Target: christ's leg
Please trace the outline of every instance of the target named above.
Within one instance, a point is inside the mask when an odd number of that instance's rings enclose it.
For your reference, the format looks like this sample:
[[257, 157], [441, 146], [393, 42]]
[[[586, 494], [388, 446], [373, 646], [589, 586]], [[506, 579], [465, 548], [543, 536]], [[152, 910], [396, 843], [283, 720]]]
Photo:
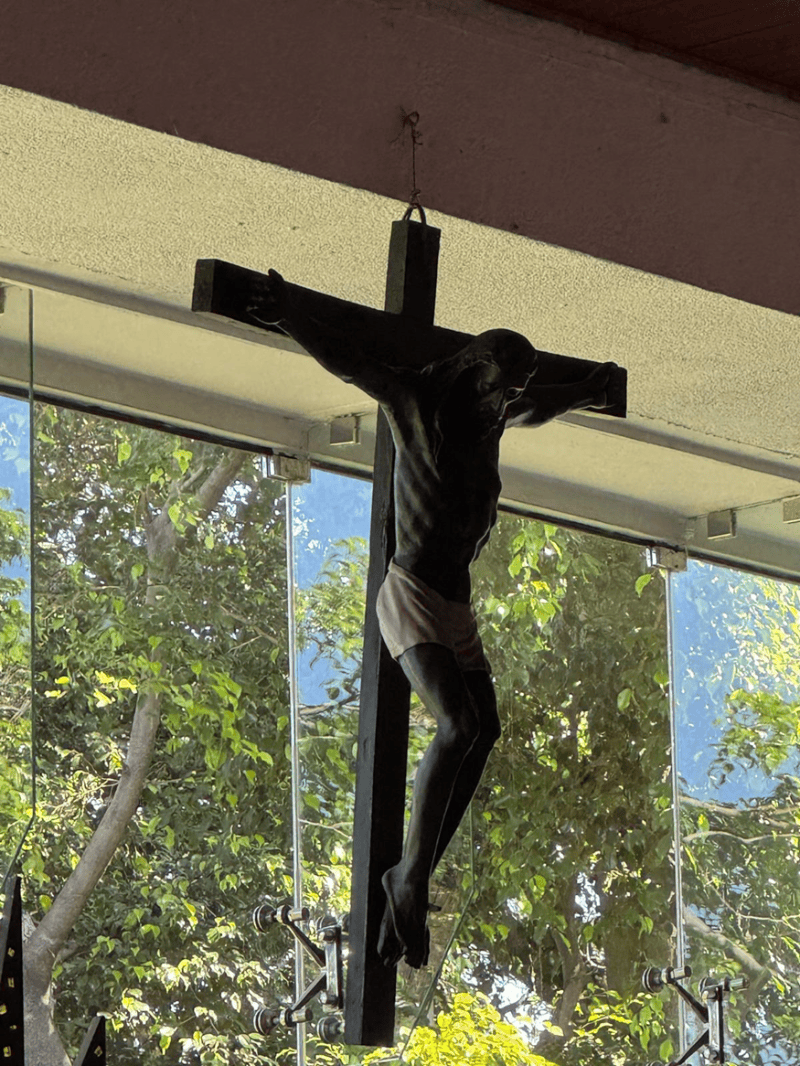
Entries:
[[427, 923], [429, 878], [437, 857], [437, 848], [460, 771], [480, 733], [479, 716], [473, 697], [452, 651], [440, 644], [421, 644], [409, 649], [398, 659], [412, 687], [437, 721], [437, 731], [417, 770], [409, 826], [402, 858], [399, 864], [386, 872], [383, 879], [389, 906], [379, 945], [379, 952], [387, 965], [395, 965], [404, 954], [410, 966], [419, 967], [427, 960]]
[[479, 733], [472, 747], [462, 763], [455, 783], [437, 844], [431, 872], [436, 868], [447, 846], [457, 830], [481, 780], [490, 753], [501, 734], [501, 729], [494, 686], [489, 672], [472, 670], [463, 675], [468, 687], [478, 714]]

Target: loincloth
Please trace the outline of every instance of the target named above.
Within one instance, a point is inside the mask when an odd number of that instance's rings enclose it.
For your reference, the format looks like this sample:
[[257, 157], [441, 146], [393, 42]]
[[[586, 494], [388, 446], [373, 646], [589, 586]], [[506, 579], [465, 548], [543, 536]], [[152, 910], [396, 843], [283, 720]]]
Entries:
[[376, 609], [382, 636], [392, 657], [396, 659], [411, 647], [426, 643], [442, 644], [453, 651], [462, 671], [479, 670], [491, 672], [478, 631], [474, 612], [471, 605], [447, 600], [412, 574], [391, 561], [386, 578], [378, 593]]

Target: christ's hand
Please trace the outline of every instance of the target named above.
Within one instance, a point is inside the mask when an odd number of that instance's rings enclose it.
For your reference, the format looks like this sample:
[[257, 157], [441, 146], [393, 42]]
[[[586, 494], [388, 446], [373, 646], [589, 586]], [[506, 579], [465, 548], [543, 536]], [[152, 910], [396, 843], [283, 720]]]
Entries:
[[259, 284], [252, 300], [247, 307], [247, 314], [260, 324], [271, 325], [280, 325], [289, 315], [290, 301], [286, 284], [282, 276], [276, 271], [271, 269], [266, 277]]
[[613, 371], [617, 369], [617, 364], [613, 362], [607, 362], [598, 366], [585, 381], [584, 386], [586, 390], [586, 406], [601, 408], [608, 406], [609, 402], [608, 392]]

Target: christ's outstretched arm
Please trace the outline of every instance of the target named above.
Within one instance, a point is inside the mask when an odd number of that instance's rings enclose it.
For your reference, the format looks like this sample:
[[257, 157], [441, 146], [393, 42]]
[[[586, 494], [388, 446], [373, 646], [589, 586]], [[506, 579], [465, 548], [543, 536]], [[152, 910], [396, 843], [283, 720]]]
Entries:
[[378, 354], [366, 351], [359, 343], [358, 339], [316, 319], [298, 309], [293, 303], [290, 289], [278, 271], [270, 270], [257, 295], [248, 307], [248, 314], [257, 322], [268, 325], [277, 325], [292, 337], [326, 370], [345, 382], [354, 384], [379, 402], [391, 402], [395, 395], [402, 372], [383, 362]]
[[528, 383], [522, 396], [510, 403], [506, 410], [506, 426], [540, 426], [567, 412], [591, 407], [602, 408], [607, 405], [609, 389], [613, 372], [618, 368], [614, 362], [608, 362], [600, 365], [582, 381], [572, 383], [537, 385], [535, 375]]

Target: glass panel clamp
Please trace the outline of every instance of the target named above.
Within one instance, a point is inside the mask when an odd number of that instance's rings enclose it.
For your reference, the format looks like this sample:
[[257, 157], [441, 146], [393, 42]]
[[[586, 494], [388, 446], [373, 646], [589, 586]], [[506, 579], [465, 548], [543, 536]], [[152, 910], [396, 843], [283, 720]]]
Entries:
[[648, 568], [672, 572], [684, 572], [687, 568], [687, 549], [657, 545], [651, 545], [646, 548], [646, 564]]
[[343, 942], [347, 939], [348, 916], [338, 917], [327, 914], [313, 923], [318, 944], [299, 926], [309, 922], [311, 912], [306, 908], [295, 909], [287, 904], [276, 908], [265, 902], [253, 911], [253, 923], [260, 933], [277, 924], [285, 925], [318, 967], [318, 974], [306, 986], [291, 1005], [258, 1008], [254, 1013], [253, 1024], [255, 1031], [261, 1035], [268, 1035], [281, 1026], [292, 1027], [315, 1020], [310, 1003], [316, 997], [324, 1013], [317, 1024], [317, 1037], [328, 1042], [336, 1042], [343, 1032], [342, 1012], [344, 1007], [343, 956]]
[[[681, 969], [650, 967], [643, 972], [642, 983], [646, 992], [658, 993], [668, 986], [673, 987], [701, 1021], [707, 1025], [705, 1029], [680, 1058], [670, 1062], [667, 1066], [681, 1066], [694, 1054], [704, 1048], [704, 1058], [709, 1063], [723, 1064], [730, 1061], [727, 1057], [728, 1046], [724, 1013], [728, 993], [748, 987], [748, 980], [745, 976], [717, 978], [705, 977], [699, 983], [700, 1000], [679, 982], [692, 976], [692, 970], [688, 966]], [[662, 1066], [657, 1061], [646, 1066]]]
[[266, 468], [267, 476], [273, 479], [298, 484], [310, 482], [310, 461], [308, 457], [278, 453], [274, 453], [266, 457]]

